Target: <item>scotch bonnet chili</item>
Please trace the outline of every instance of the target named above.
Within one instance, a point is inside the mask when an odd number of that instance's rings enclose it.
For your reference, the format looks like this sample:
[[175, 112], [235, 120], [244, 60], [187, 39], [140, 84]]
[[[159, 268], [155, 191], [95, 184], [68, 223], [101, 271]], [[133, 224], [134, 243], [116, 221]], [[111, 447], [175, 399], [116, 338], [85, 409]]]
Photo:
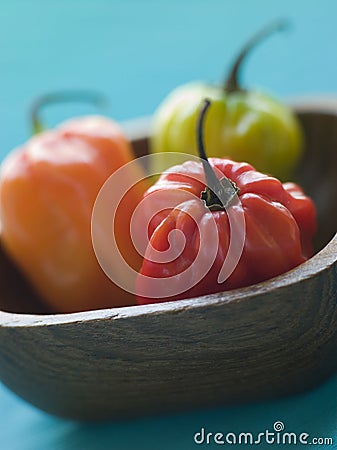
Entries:
[[[304, 262], [313, 254], [312, 239], [316, 230], [316, 212], [314, 204], [297, 184], [290, 182], [282, 184], [277, 178], [256, 171], [252, 165], [244, 162], [235, 162], [229, 159], [206, 158], [203, 141], [203, 129], [206, 112], [210, 105], [210, 100], [204, 100], [198, 122], [198, 146], [201, 162], [189, 161], [165, 171], [154, 185], [146, 191], [142, 204], [144, 222], [149, 224], [147, 230], [149, 239], [136, 285], [138, 304], [177, 300], [251, 285], [284, 273]], [[243, 224], [244, 233], [239, 256], [225, 277], [219, 277], [230, 250], [238, 251], [236, 227]]]

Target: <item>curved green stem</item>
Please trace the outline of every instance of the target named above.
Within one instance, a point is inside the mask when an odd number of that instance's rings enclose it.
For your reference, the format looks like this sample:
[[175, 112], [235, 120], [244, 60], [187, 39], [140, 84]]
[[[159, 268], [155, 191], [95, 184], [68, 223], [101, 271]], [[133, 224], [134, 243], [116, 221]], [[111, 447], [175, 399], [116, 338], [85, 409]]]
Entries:
[[45, 129], [45, 127], [42, 122], [40, 116], [41, 109], [51, 104], [69, 102], [84, 102], [92, 104], [100, 108], [105, 107], [108, 102], [105, 96], [96, 92], [92, 91], [80, 90], [68, 90], [70, 91], [65, 91], [50, 93], [41, 96], [34, 101], [31, 107], [30, 111], [32, 134], [36, 134], [39, 133]]
[[283, 19], [272, 23], [263, 28], [248, 40], [233, 63], [228, 76], [224, 84], [224, 88], [227, 93], [241, 90], [239, 79], [240, 72], [243, 62], [252, 49], [256, 47], [257, 45], [268, 37], [276, 32], [283, 31], [289, 27], [290, 23], [288, 20]]
[[197, 123], [197, 142], [198, 152], [202, 162], [205, 174], [206, 184], [205, 190], [201, 194], [201, 198], [205, 204], [211, 211], [220, 210], [224, 210], [228, 208], [234, 199], [239, 194], [239, 189], [233, 181], [224, 176], [221, 180], [218, 179], [212, 167], [209, 162], [205, 151], [204, 140], [204, 124], [206, 113], [211, 104], [210, 99], [205, 99], [202, 105]]

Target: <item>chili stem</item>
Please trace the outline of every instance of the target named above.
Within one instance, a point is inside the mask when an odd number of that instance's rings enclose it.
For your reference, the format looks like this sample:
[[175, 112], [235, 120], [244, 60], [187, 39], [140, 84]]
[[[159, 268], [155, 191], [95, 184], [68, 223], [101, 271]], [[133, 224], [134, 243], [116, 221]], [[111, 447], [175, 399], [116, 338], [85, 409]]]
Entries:
[[219, 182], [219, 181], [213, 169], [210, 164], [206, 155], [204, 144], [204, 124], [207, 111], [211, 104], [211, 102], [209, 99], [205, 99], [201, 109], [197, 127], [198, 152], [202, 162], [205, 174], [206, 182], [207, 186], [213, 191], [216, 192]]
[[197, 140], [198, 152], [202, 162], [205, 174], [206, 185], [205, 189], [201, 194], [201, 198], [205, 204], [211, 211], [218, 210], [227, 209], [239, 192], [239, 188], [231, 180], [224, 176], [221, 180], [218, 179], [206, 155], [204, 143], [204, 124], [207, 111], [211, 104], [210, 99], [205, 99], [202, 104], [197, 124]]
[[83, 102], [90, 103], [100, 108], [105, 107], [107, 103], [107, 99], [103, 95], [93, 91], [79, 90], [74, 91], [70, 90], [71, 91], [66, 91], [51, 93], [46, 94], [41, 96], [34, 101], [31, 107], [30, 111], [32, 134], [36, 134], [39, 133], [45, 129], [45, 127], [42, 122], [40, 117], [41, 109], [51, 104], [69, 102]]
[[252, 49], [256, 47], [259, 43], [263, 41], [268, 37], [276, 32], [283, 31], [289, 27], [290, 23], [288, 20], [283, 19], [272, 23], [263, 28], [250, 38], [247, 43], [246, 43], [233, 63], [228, 76], [224, 84], [224, 88], [227, 93], [229, 93], [242, 90], [239, 81], [239, 77], [243, 61], [244, 61]]

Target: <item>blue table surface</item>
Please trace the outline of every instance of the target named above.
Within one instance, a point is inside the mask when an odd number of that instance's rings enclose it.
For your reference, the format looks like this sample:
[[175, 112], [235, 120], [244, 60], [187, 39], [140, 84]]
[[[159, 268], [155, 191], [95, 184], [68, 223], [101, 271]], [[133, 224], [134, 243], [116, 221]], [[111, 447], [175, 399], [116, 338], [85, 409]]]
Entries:
[[[247, 60], [242, 77], [244, 85], [261, 86], [281, 97], [319, 93], [336, 93], [337, 89], [337, 1], [285, 0], [278, 2], [263, 0], [246, 1], [242, 0], [170, 0], [158, 2], [147, 0], [13, 0], [0, 3], [0, 158], [4, 157], [11, 149], [25, 141], [30, 133], [28, 111], [31, 101], [38, 95], [45, 92], [73, 88], [94, 89], [107, 94], [112, 103], [105, 113], [118, 120], [123, 120], [151, 114], [169, 91], [180, 84], [193, 80], [221, 81], [235, 53], [248, 36], [268, 21], [281, 17], [291, 18], [292, 26], [288, 33], [275, 35], [257, 49]], [[133, 449], [143, 450], [190, 449], [198, 447], [193, 440], [194, 434], [203, 428], [210, 432], [258, 432], [273, 428], [274, 421], [282, 421], [288, 431], [305, 432], [312, 437], [333, 437], [333, 445], [311, 445], [311, 448], [337, 448], [337, 378], [333, 377], [311, 392], [271, 402], [146, 418], [132, 421], [90, 425], [65, 421], [51, 417], [25, 403], [0, 384], [0, 450]], [[44, 119], [50, 127], [69, 116], [96, 112], [90, 105], [54, 106], [44, 112]], [[199, 447], [215, 448], [219, 446], [205, 444]]]

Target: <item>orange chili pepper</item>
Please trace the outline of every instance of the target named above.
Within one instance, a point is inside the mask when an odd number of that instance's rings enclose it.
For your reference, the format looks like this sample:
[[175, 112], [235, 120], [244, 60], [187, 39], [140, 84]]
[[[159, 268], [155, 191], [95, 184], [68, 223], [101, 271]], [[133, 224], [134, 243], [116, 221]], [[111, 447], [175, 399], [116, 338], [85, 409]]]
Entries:
[[[93, 206], [99, 190], [111, 174], [123, 165], [133, 159], [132, 149], [118, 125], [110, 119], [99, 116], [90, 116], [70, 120], [53, 130], [43, 132], [33, 137], [25, 144], [8, 155], [2, 165], [0, 177], [0, 191], [1, 235], [5, 250], [21, 269], [44, 301], [55, 311], [68, 312], [134, 304], [135, 298], [111, 282], [97, 262], [91, 240], [91, 215]], [[123, 200], [121, 212], [116, 218], [115, 228], [117, 241], [126, 258], [137, 270], [141, 265], [141, 257], [134, 251], [125, 222], [129, 223], [133, 211], [147, 187], [143, 184], [138, 183]], [[141, 168], [133, 167], [130, 177], [142, 178]]]

